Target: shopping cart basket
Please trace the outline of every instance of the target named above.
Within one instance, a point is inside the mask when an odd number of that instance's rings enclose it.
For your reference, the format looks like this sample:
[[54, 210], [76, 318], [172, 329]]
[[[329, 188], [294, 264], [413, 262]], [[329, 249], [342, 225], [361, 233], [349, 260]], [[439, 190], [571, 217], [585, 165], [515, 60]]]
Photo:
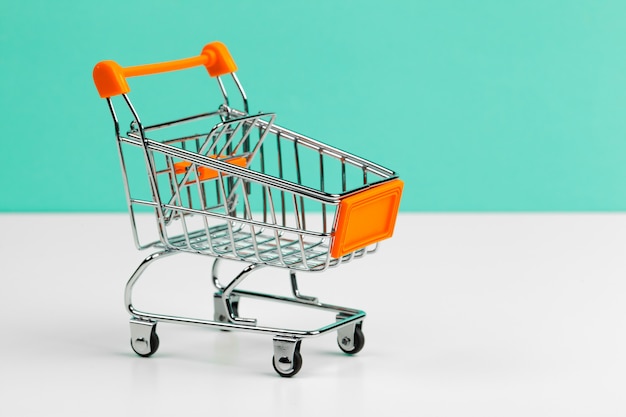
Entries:
[[[101, 61], [93, 70], [94, 81], [100, 96], [106, 99], [113, 119], [134, 240], [138, 250], [151, 248], [157, 251], [145, 258], [127, 282], [125, 290], [125, 306], [130, 315], [131, 347], [139, 356], [151, 356], [160, 346], [155, 327], [158, 322], [179, 323], [273, 335], [273, 366], [279, 375], [288, 377], [296, 374], [302, 366], [300, 347], [302, 339], [336, 331], [339, 348], [350, 355], [359, 352], [365, 343], [361, 325], [366, 314], [360, 310], [327, 304], [299, 292], [295, 271], [320, 272], [375, 252], [379, 241], [392, 236], [403, 185], [394, 171], [274, 124], [275, 115], [270, 113], [249, 114], [247, 96], [235, 73], [237, 67], [225, 46], [216, 41], [205, 46], [199, 56], [156, 64], [122, 67], [113, 61]], [[182, 317], [139, 311], [132, 303], [133, 287], [147, 267], [159, 259], [182, 251], [214, 257], [212, 276], [215, 287], [213, 320]], [[223, 100], [216, 110], [157, 124], [144, 125], [130, 99], [127, 78], [180, 70], [203, 65], [216, 80]], [[335, 321], [320, 328], [309, 330], [260, 326], [255, 319], [239, 317], [239, 304], [242, 296], [306, 306], [335, 313]], [[266, 266], [288, 269], [293, 296], [261, 293], [237, 288], [251, 272]], [[146, 242], [138, 227], [137, 214], [142, 208], [155, 213], [155, 240]], [[219, 266], [222, 259], [242, 261], [244, 268], [225, 285], [220, 279]], [[238, 90], [244, 109], [238, 110], [229, 105], [225, 76], [230, 86]], [[121, 107], [131, 126], [124, 135], [120, 128], [122, 115], [115, 110]], [[134, 177], [145, 176], [147, 170], [147, 186], [139, 192]], [[191, 125], [201, 133], [184, 133], [178, 128]], [[167, 103], [174, 110], [176, 103]]]

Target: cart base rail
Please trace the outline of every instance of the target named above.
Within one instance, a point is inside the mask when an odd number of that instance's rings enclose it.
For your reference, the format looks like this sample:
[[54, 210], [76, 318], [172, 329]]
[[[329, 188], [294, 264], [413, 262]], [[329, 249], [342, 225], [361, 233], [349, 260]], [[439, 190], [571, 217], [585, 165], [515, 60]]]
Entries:
[[[133, 288], [148, 267], [156, 261], [181, 251], [163, 250], [152, 254], [143, 260], [127, 282], [125, 293], [126, 308], [130, 315], [131, 347], [140, 356], [148, 357], [156, 352], [160, 343], [156, 331], [157, 322], [190, 325], [213, 328], [218, 330], [251, 332], [272, 335], [274, 348], [273, 367], [280, 376], [290, 377], [298, 373], [302, 365], [300, 350], [302, 339], [316, 337], [333, 331], [337, 331], [337, 342], [341, 350], [348, 354], [354, 354], [361, 350], [364, 344], [362, 328], [365, 312], [357, 309], [323, 303], [316, 298], [300, 294], [297, 284], [295, 271], [290, 271], [291, 282], [293, 297], [244, 290], [235, 288], [253, 272], [264, 266], [259, 264], [251, 264], [247, 266], [225, 286], [221, 284], [217, 275], [220, 258], [216, 258], [213, 265], [213, 282], [217, 290], [214, 294], [214, 319], [182, 317], [142, 311], [134, 307], [132, 300]], [[305, 330], [257, 325], [256, 319], [240, 317], [238, 311], [241, 298], [259, 299], [306, 307], [335, 313], [335, 321], [319, 328]]]

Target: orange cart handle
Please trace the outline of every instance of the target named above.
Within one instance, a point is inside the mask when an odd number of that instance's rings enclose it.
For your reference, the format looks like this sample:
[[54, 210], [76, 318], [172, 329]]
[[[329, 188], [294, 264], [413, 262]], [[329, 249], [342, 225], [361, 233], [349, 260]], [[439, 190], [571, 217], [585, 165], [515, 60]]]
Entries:
[[236, 71], [237, 67], [225, 45], [219, 42], [213, 42], [206, 45], [199, 56], [166, 62], [134, 66], [122, 67], [114, 61], [109, 60], [100, 62], [94, 67], [93, 74], [94, 82], [101, 98], [105, 98], [128, 93], [130, 89], [126, 80], [127, 77], [141, 76], [186, 69], [203, 65], [212, 77], [224, 75]]

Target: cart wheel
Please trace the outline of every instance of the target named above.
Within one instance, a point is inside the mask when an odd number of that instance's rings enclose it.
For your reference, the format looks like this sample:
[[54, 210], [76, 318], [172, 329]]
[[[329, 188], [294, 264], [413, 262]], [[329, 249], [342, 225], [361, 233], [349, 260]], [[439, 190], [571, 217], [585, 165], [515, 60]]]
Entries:
[[351, 355], [355, 354], [362, 350], [364, 346], [365, 342], [365, 338], [360, 326], [356, 326], [353, 337], [352, 346], [351, 348], [347, 348], [343, 345], [349, 345], [351, 341], [344, 337], [338, 340], [338, 345], [343, 352]]
[[131, 338], [131, 347], [136, 354], [143, 357], [149, 357], [157, 351], [160, 342], [158, 336], [156, 332], [156, 326], [153, 326], [150, 334], [149, 341], [149, 345], [147, 344], [145, 339], [141, 337], [137, 338]]
[[290, 362], [288, 358], [282, 357], [276, 361], [275, 355], [272, 359], [272, 363], [275, 370], [281, 377], [291, 377], [297, 374], [300, 370], [302, 366], [302, 357], [299, 351], [297, 349], [294, 353], [292, 362]]

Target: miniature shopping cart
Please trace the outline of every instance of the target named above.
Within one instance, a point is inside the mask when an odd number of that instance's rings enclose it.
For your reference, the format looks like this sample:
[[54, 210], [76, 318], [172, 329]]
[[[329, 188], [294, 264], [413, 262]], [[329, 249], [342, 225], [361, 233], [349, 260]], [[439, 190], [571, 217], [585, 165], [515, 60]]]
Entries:
[[[156, 64], [122, 67], [113, 61], [103, 61], [94, 66], [93, 77], [100, 96], [106, 98], [114, 123], [133, 235], [137, 248], [157, 250], [142, 262], [130, 278], [125, 288], [125, 306], [130, 315], [131, 347], [139, 356], [151, 356], [160, 346], [155, 327], [158, 322], [190, 324], [220, 329], [263, 333], [273, 336], [273, 367], [280, 376], [294, 376], [302, 366], [300, 347], [302, 339], [336, 331], [339, 347], [347, 354], [358, 353], [365, 343], [361, 325], [366, 314], [360, 310], [321, 303], [317, 298], [299, 293], [296, 271], [320, 272], [363, 257], [375, 251], [379, 241], [391, 237], [399, 207], [403, 184], [394, 171], [274, 124], [275, 115], [270, 113], [249, 114], [247, 96], [235, 73], [237, 67], [223, 43], [215, 42], [206, 45], [199, 56]], [[213, 320], [182, 317], [139, 311], [132, 303], [132, 289], [147, 267], [158, 260], [182, 251], [214, 257], [212, 276], [215, 287]], [[128, 78], [203, 66], [216, 81], [223, 100], [216, 110], [157, 124], [144, 125], [129, 97]], [[239, 316], [239, 300], [247, 297], [309, 307], [334, 313], [335, 321], [320, 328], [309, 330], [261, 326], [256, 319]], [[288, 269], [293, 295], [285, 296], [249, 291], [237, 287], [253, 272], [265, 266]], [[154, 238], [145, 243], [145, 236], [138, 226], [138, 214], [141, 210], [155, 213]], [[239, 261], [243, 266], [240, 272], [224, 285], [219, 272], [221, 260]], [[243, 109], [237, 110], [229, 105], [228, 84], [239, 92]], [[121, 131], [122, 114], [115, 110], [121, 107], [130, 127], [124, 135]], [[176, 102], [162, 99], [173, 111], [177, 108]], [[143, 177], [145, 187], [138, 185], [135, 177]]]

